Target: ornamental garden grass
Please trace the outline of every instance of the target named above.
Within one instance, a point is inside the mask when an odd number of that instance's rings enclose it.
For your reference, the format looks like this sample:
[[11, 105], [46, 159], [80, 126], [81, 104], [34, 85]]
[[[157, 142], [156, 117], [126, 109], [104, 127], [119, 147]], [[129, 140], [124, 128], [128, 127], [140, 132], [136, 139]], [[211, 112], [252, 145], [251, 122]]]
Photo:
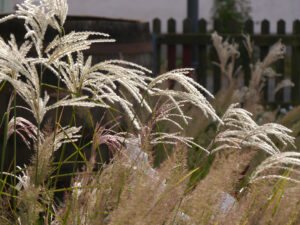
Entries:
[[[82, 53], [94, 43], [115, 41], [107, 34], [89, 31], [65, 33], [63, 26], [66, 19], [68, 8], [66, 0], [27, 0], [18, 6], [15, 13], [1, 19], [2, 23], [13, 18], [23, 19], [26, 32], [25, 43], [17, 43], [12, 33], [10, 40], [0, 39], [0, 70], [1, 94], [6, 90], [10, 96], [4, 108], [1, 123], [0, 220], [0, 224], [79, 224], [162, 224], [300, 224], [300, 196], [299, 110], [299, 106], [282, 116], [275, 112], [266, 110], [261, 103], [265, 76], [275, 74], [270, 66], [285, 55], [285, 47], [279, 42], [271, 47], [269, 53], [264, 60], [253, 63], [251, 80], [248, 87], [239, 86], [240, 69], [234, 64], [239, 56], [239, 45], [224, 40], [216, 33], [212, 33], [212, 40], [219, 57], [219, 66], [223, 77], [228, 80], [228, 86], [214, 96], [187, 75], [192, 69], [177, 69], [160, 75], [152, 76], [149, 70], [133, 63], [120, 60], [107, 60], [92, 65], [92, 58]], [[49, 43], [43, 43], [49, 27], [57, 31], [57, 36]], [[57, 86], [43, 83], [43, 76], [54, 76], [57, 80]], [[249, 37], [245, 36], [245, 44], [251, 57], [253, 48]], [[168, 83], [171, 79], [176, 85], [170, 90]], [[292, 84], [288, 81], [284, 81], [278, 87]]]

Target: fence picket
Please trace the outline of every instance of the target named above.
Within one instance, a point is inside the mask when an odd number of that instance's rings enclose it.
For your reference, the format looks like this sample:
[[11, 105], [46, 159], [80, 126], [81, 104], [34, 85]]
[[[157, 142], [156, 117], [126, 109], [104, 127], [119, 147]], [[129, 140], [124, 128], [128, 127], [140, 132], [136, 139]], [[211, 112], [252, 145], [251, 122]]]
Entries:
[[[280, 59], [277, 63], [276, 67], [277, 73], [281, 74], [281, 76], [276, 78], [276, 85], [277, 85], [284, 79], [285, 75], [285, 61], [284, 59]], [[286, 32], [285, 31], [285, 21], [281, 20], [280, 19], [277, 23], [277, 34], [282, 34], [283, 36]], [[277, 93], [275, 95], [276, 102], [283, 102], [284, 98], [284, 89], [282, 89]]]
[[[295, 44], [292, 48], [292, 72], [291, 70], [292, 76], [292, 82], [294, 83], [294, 87], [292, 89], [292, 101], [297, 102], [298, 104], [300, 97], [300, 91], [299, 87], [300, 87], [299, 83], [300, 79], [299, 80], [300, 72], [300, 47], [299, 45], [295, 46]], [[300, 34], [300, 22], [299, 20], [295, 20], [293, 24], [293, 34]]]
[[240, 24], [235, 20], [231, 20], [229, 23], [229, 28], [228, 30], [230, 34], [235, 34], [240, 32]]
[[[198, 47], [198, 66], [197, 73], [198, 75], [197, 80], [202, 86], [207, 87], [207, 45], [204, 44], [200, 44]], [[202, 19], [198, 21], [198, 32], [201, 34], [206, 34], [207, 30], [207, 23], [205, 19]]]
[[[266, 35], [270, 34], [270, 25], [269, 21], [265, 19], [265, 20], [262, 21], [261, 26], [261, 33], [262, 35]], [[262, 62], [267, 55], [269, 50], [269, 45], [261, 45], [260, 48], [260, 59]], [[265, 82], [264, 91], [263, 89], [264, 95], [264, 99], [268, 101], [270, 99], [269, 92], [269, 85], [270, 79], [268, 78], [266, 78]]]
[[[159, 71], [160, 65], [161, 49], [161, 45], [167, 45], [168, 70], [176, 69], [176, 45], [183, 45], [182, 58], [182, 67], [192, 67], [192, 50], [194, 46], [198, 46], [198, 51], [197, 80], [200, 84], [207, 88], [207, 80], [211, 70], [213, 78], [213, 94], [221, 89], [221, 72], [219, 67], [207, 62], [219, 62], [215, 49], [212, 47], [211, 34], [207, 32], [207, 21], [203, 19], [198, 21], [198, 33], [192, 33], [192, 25], [190, 19], [183, 20], [183, 33], [176, 33], [176, 22], [173, 18], [168, 20], [168, 31], [165, 35], [161, 33], [161, 23], [159, 19], [153, 20], [153, 38], [155, 61], [155, 71]], [[277, 22], [277, 34], [270, 34], [270, 24], [268, 20], [261, 21], [261, 34], [254, 34], [254, 21], [248, 20], [242, 25], [238, 25], [233, 21], [229, 29], [233, 33], [223, 34], [224, 38], [230, 37], [231, 40], [235, 40], [240, 46], [241, 57], [237, 63], [243, 65], [244, 75], [244, 84], [248, 85], [251, 78], [251, 70], [249, 64], [257, 61], [254, 47], [254, 58], [250, 58], [242, 42], [245, 38], [241, 36], [241, 32], [251, 35], [251, 40], [254, 44], [254, 46], [259, 48], [260, 52], [259, 56], [261, 61], [267, 55], [270, 47], [276, 42], [281, 39], [285, 45], [292, 46], [291, 69], [291, 78], [295, 85], [292, 91], [292, 100], [288, 104], [295, 104], [300, 103], [300, 49], [300, 20], [294, 22], [294, 27], [293, 34], [286, 34], [285, 27], [285, 22], [281, 20]], [[278, 83], [284, 78], [282, 77], [267, 82], [264, 92], [266, 103], [271, 103], [275, 100], [277, 104], [287, 103], [283, 97], [283, 90], [275, 95], [267, 95], [272, 93], [271, 86], [275, 86], [275, 83]], [[281, 60], [274, 65], [277, 72], [283, 74], [290, 71], [285, 69], [286, 60]], [[213, 25], [213, 29], [219, 33], [222, 31], [222, 21], [216, 20]]]
[[[176, 45], [172, 44], [170, 45], [168, 45], [167, 48], [168, 66], [168, 71], [172, 70], [176, 68]], [[167, 26], [168, 34], [175, 34], [176, 32], [176, 21], [172, 18], [170, 18], [167, 23]]]
[[[213, 93], [217, 93], [217, 91], [219, 91], [221, 87], [221, 75], [220, 68], [218, 66], [214, 65], [213, 68]], [[211, 61], [214, 62], [219, 63], [219, 61], [218, 56], [216, 51], [212, 46], [211, 51]], [[220, 20], [215, 20], [214, 23], [214, 30], [219, 33], [222, 29], [222, 24]]]
[[157, 35], [161, 34], [161, 22], [159, 18], [155, 18], [153, 21], [153, 31], [154, 39], [153, 37], [154, 53], [154, 74], [156, 75], [160, 73], [161, 59], [161, 44], [157, 43]]
[[[248, 51], [244, 45], [244, 43], [241, 47], [241, 53], [242, 63], [244, 74], [244, 83], [247, 87], [249, 84], [249, 82], [251, 78], [251, 71], [250, 64], [252, 59], [251, 58]], [[244, 25], [244, 30], [245, 34], [250, 35], [252, 35], [254, 32], [254, 25], [253, 20], [250, 20], [250, 19], [246, 21]]]
[[[184, 46], [183, 44], [183, 49], [182, 66], [185, 68], [191, 67], [192, 63], [192, 46], [187, 44], [185, 44]], [[191, 33], [193, 29], [192, 28], [192, 21], [188, 18], [186, 18], [183, 22], [183, 33], [188, 34], [186, 33]]]

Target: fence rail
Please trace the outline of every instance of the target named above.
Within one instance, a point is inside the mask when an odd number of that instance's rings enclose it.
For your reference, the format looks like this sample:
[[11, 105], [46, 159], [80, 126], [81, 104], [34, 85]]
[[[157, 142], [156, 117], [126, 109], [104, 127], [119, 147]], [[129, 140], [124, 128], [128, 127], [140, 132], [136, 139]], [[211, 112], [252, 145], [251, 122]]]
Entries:
[[[247, 86], [251, 78], [250, 59], [245, 48], [242, 43], [243, 37], [242, 33], [249, 34], [257, 51], [256, 56], [256, 60], [262, 60], [267, 54], [269, 49], [272, 45], [280, 40], [287, 46], [291, 47], [290, 54], [285, 59], [279, 60], [274, 66], [274, 70], [284, 76], [274, 79], [269, 79], [266, 83], [265, 94], [266, 100], [284, 104], [300, 104], [300, 20], [295, 20], [293, 24], [293, 32], [290, 34], [286, 34], [285, 21], [281, 20], [277, 21], [277, 30], [276, 34], [270, 34], [270, 22], [266, 20], [261, 21], [261, 29], [260, 33], [254, 33], [254, 24], [252, 20], [248, 20], [243, 24], [239, 24], [233, 21], [228, 34], [221, 36], [228, 37], [238, 43], [239, 43], [241, 56], [239, 62], [243, 66], [244, 82]], [[161, 21], [156, 18], [153, 22], [154, 63], [154, 69], [155, 73], [159, 73], [161, 66], [161, 51], [163, 45], [167, 45], [167, 69], [171, 70], [176, 68], [176, 60], [177, 50], [176, 46], [182, 45], [182, 67], [192, 67], [192, 61], [193, 49], [197, 48], [196, 78], [199, 83], [207, 88], [208, 70], [211, 70], [213, 81], [213, 92], [215, 93], [221, 88], [221, 78], [220, 71], [217, 66], [211, 66], [212, 61], [218, 61], [216, 53], [212, 48], [211, 33], [207, 28], [207, 21], [203, 19], [198, 21], [198, 33], [192, 33], [192, 25], [189, 19], [183, 20], [183, 33], [176, 33], [176, 21], [172, 18], [167, 21], [167, 33], [161, 33]], [[270, 96], [270, 90], [272, 82], [276, 84], [285, 78], [290, 78], [294, 85], [291, 91], [291, 95], [286, 98], [283, 95], [283, 91], [279, 92], [275, 97]], [[216, 20], [213, 24], [213, 30], [218, 32], [222, 31], [222, 25], [220, 21]], [[288, 99], [288, 102], [283, 100]], [[289, 93], [287, 90], [285, 93]]]

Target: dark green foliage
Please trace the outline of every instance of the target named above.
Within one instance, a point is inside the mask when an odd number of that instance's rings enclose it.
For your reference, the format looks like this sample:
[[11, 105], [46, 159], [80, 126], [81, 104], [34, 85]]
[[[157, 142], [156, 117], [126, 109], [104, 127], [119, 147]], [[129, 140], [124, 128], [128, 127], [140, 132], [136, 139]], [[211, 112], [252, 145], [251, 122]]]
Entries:
[[249, 0], [243, 0], [245, 1], [237, 0], [214, 0], [214, 4], [212, 10], [212, 19], [215, 20], [219, 19], [218, 20], [222, 21], [222, 27], [221, 32], [223, 33], [227, 33], [231, 31], [231, 28], [232, 22], [242, 23], [246, 21], [246, 20], [250, 18], [249, 14], [251, 10], [251, 8]]

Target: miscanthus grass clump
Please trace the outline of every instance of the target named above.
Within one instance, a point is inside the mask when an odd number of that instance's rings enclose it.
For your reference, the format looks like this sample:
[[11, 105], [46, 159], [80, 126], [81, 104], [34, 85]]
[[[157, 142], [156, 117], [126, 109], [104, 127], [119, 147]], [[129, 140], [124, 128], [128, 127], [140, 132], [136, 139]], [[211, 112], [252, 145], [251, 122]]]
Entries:
[[[235, 60], [239, 55], [238, 45], [224, 41], [216, 32], [211, 36], [219, 57], [222, 74], [229, 79], [229, 88], [222, 90], [216, 98], [203, 87], [188, 76], [191, 69], [177, 69], [155, 77], [150, 76], [151, 71], [138, 65], [121, 60], [109, 60], [92, 64], [92, 57], [87, 57], [82, 53], [94, 43], [115, 41], [108, 34], [96, 32], [73, 32], [66, 34], [63, 27], [67, 15], [68, 7], [66, 0], [26, 0], [18, 6], [15, 13], [1, 19], [2, 23], [13, 18], [22, 19], [26, 30], [25, 42], [19, 44], [12, 33], [9, 40], [0, 39], [0, 71], [1, 93], [6, 88], [10, 96], [2, 116], [1, 129], [0, 216], [0, 224], [91, 224], [286, 224], [299, 224], [300, 156], [290, 129], [272, 121], [258, 124], [254, 108], [259, 108], [264, 76], [270, 73], [269, 66], [284, 55], [285, 48], [280, 42], [274, 45], [265, 59], [252, 66], [252, 79], [248, 88], [241, 89], [237, 87]], [[43, 42], [49, 26], [58, 33], [51, 42]], [[43, 82], [43, 76], [55, 76], [58, 82], [57, 87]], [[167, 88], [169, 79], [178, 83], [173, 89]], [[17, 164], [20, 155], [28, 158], [25, 164]], [[252, 49], [250, 40], [246, 37], [245, 43], [251, 55]], [[197, 128], [197, 135], [192, 134], [192, 125], [202, 123]], [[189, 109], [197, 112], [196, 116], [188, 115]], [[291, 121], [288, 117], [282, 121]]]

